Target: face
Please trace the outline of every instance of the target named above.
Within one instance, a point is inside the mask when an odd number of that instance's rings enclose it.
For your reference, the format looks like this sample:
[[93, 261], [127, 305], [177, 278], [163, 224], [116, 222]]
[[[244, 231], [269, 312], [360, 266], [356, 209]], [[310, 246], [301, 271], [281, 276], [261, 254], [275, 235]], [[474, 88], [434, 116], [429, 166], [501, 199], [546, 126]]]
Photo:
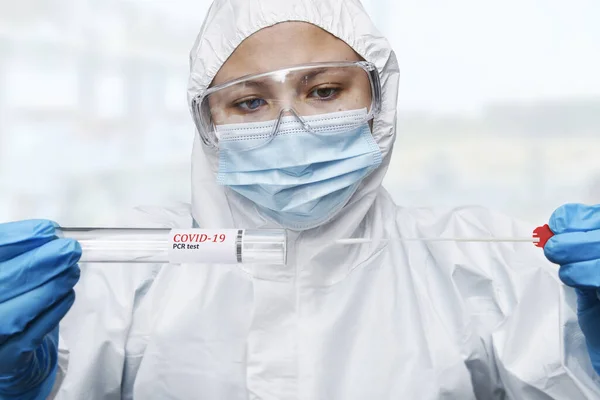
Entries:
[[[272, 120], [278, 117], [281, 110], [291, 108], [302, 116], [307, 116], [340, 111], [368, 108], [371, 104], [371, 87], [368, 75], [361, 67], [313, 68], [315, 67], [262, 77], [224, 88], [211, 94], [208, 99], [210, 112], [214, 125]], [[211, 87], [219, 85], [246, 76], [275, 71], [289, 67], [312, 63], [362, 61], [361, 57], [346, 43], [327, 32], [311, 24], [302, 22], [285, 22], [260, 30], [243, 41], [223, 65], [213, 80]]]
[[212, 87], [220, 84], [246, 75], [267, 72], [290, 66], [308, 63], [336, 61], [360, 61], [361, 57], [347, 44], [329, 33], [314, 25], [303, 22], [284, 22], [263, 29], [250, 36], [241, 43], [223, 65], [213, 80]]

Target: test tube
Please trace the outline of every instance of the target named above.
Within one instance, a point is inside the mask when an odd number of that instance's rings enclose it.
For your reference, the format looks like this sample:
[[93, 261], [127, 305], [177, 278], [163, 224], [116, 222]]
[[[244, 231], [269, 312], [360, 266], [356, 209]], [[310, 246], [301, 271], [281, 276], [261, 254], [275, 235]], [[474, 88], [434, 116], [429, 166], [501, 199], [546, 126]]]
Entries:
[[81, 263], [170, 263], [254, 264], [286, 265], [286, 233], [284, 229], [180, 229], [158, 228], [72, 228], [62, 227], [57, 229], [57, 236], [77, 240], [82, 248]]

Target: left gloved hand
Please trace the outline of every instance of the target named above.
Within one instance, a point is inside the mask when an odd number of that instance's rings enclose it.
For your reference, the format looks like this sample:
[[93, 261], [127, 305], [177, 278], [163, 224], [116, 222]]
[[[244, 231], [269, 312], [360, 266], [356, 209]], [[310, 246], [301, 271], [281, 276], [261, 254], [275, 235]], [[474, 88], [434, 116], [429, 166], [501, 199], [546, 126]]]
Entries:
[[544, 248], [545, 255], [552, 262], [560, 265], [559, 274], [560, 279], [567, 285], [575, 288], [577, 295], [577, 313], [580, 327], [586, 338], [587, 346], [592, 364], [597, 373], [600, 374], [600, 230], [600, 205], [590, 206], [579, 204], [567, 204], [557, 209], [551, 216], [549, 223], [550, 228], [555, 234], [547, 243]]

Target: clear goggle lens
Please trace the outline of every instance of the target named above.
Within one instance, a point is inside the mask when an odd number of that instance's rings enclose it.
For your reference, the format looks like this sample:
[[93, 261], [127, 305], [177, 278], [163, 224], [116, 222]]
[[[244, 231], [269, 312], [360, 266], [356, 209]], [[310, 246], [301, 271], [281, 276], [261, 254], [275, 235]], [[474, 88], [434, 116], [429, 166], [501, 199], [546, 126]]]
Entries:
[[[229, 127], [239, 124], [249, 124], [276, 121], [287, 115], [292, 115], [302, 121], [306, 128], [310, 130], [310, 122], [304, 122], [305, 116], [309, 120], [320, 115], [355, 110], [367, 110], [365, 118], [370, 120], [380, 109], [380, 85], [377, 71], [373, 64], [366, 62], [341, 62], [339, 63], [322, 63], [293, 67], [237, 79], [208, 89], [204, 95], [193, 100], [192, 107], [197, 127], [205, 143], [214, 146], [218, 145], [219, 137], [219, 127]], [[273, 135], [278, 124], [274, 122]]]

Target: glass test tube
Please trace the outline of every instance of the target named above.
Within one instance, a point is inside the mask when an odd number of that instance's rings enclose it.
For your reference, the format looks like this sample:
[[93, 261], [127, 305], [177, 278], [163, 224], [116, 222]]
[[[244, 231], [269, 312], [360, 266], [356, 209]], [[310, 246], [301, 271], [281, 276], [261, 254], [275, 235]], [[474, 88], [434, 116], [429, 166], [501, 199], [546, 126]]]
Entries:
[[267, 229], [255, 230], [233, 229], [180, 229], [158, 228], [68, 228], [62, 227], [57, 229], [57, 236], [77, 240], [82, 248], [81, 263], [179, 263], [250, 264], [254, 263], [276, 265], [284, 265], [286, 261], [286, 233], [284, 229]]

